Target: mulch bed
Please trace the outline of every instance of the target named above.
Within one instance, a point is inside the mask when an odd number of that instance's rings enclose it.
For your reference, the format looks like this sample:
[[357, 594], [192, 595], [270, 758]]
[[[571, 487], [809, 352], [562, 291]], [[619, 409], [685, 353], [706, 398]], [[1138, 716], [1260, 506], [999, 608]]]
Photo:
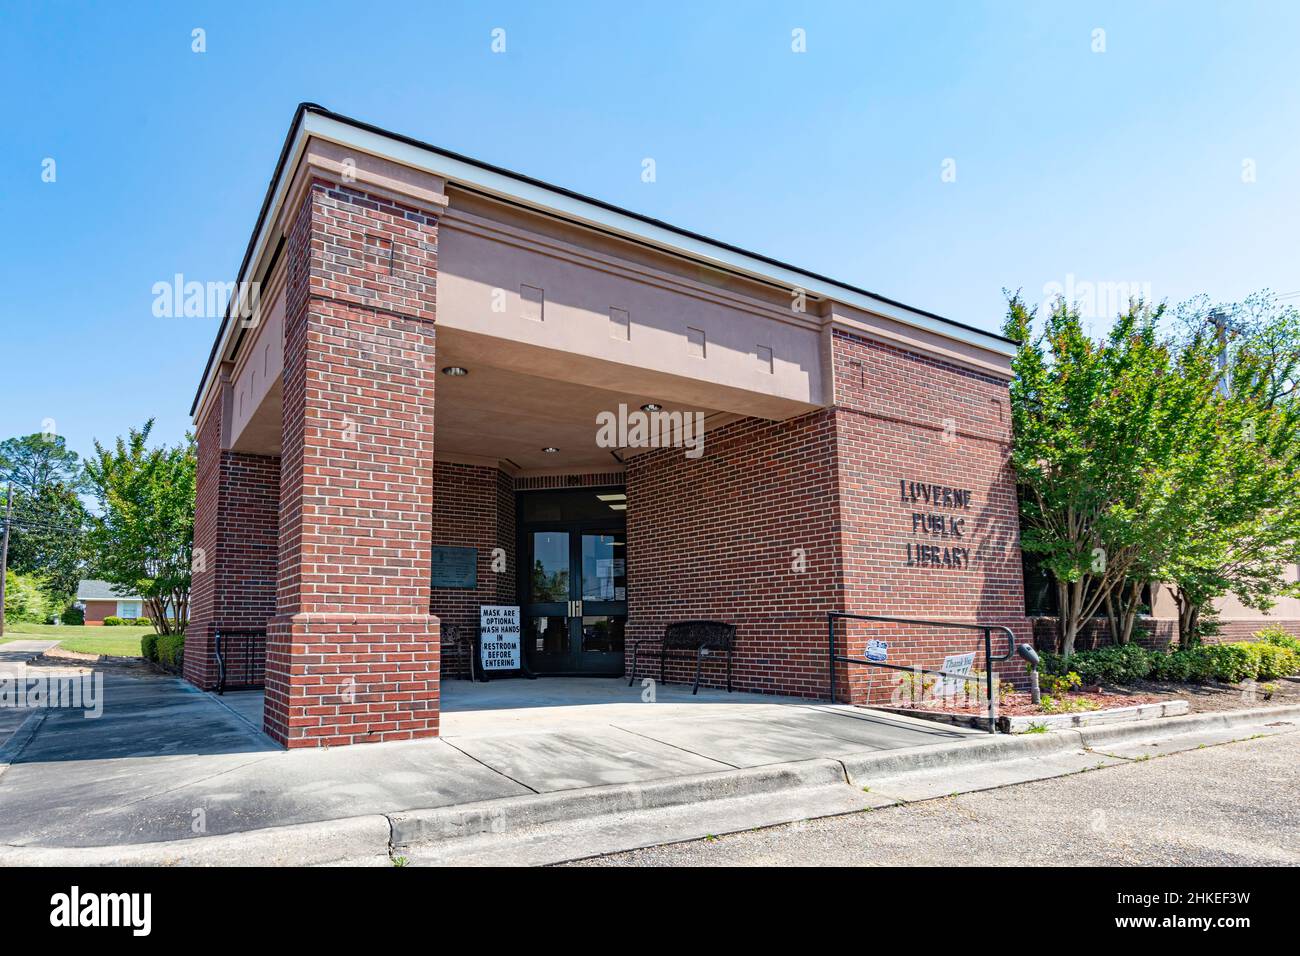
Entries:
[[[1104, 710], [1174, 699], [1184, 695], [1172, 690], [1161, 693], [1119, 693], [1117, 689], [1098, 687], [1079, 690], [1066, 695], [1069, 705], [1054, 711], [1046, 711], [1039, 705], [1034, 704], [1029, 692], [1016, 692], [998, 700], [997, 713], [1004, 716], [1024, 716], [1057, 713]], [[985, 716], [988, 703], [958, 696], [950, 698], [937, 698], [912, 704], [904, 702], [902, 706], [918, 710], [927, 710]]]
[[[1201, 713], [1263, 707], [1300, 705], [1300, 680], [1293, 678], [1284, 678], [1265, 682], [1244, 682], [1240, 684], [1209, 683], [1205, 684], [1187, 684], [1163, 682], [1141, 681], [1123, 688], [1113, 688], [1116, 693], [1123, 691], [1135, 694], [1157, 694], [1177, 696], [1189, 700], [1189, 713]], [[1271, 696], [1266, 689], [1265, 684], [1272, 688]]]
[[[1300, 680], [1293, 678], [1267, 682], [1232, 684], [1212, 683], [1202, 684], [1144, 681], [1122, 686], [1096, 686], [1083, 688], [1066, 696], [1074, 704], [1075, 711], [1083, 709], [1078, 702], [1085, 702], [1089, 710], [1112, 709], [1183, 698], [1189, 702], [1189, 713], [1197, 713], [1300, 704]], [[987, 711], [986, 703], [958, 696], [947, 698], [938, 698], [914, 703], [903, 701], [899, 706], [917, 710], [928, 710], [983, 716]], [[1017, 692], [999, 701], [997, 712], [1007, 716], [1025, 716], [1049, 713], [1033, 703], [1028, 692]], [[1063, 707], [1050, 713], [1074, 712], [1071, 708]]]

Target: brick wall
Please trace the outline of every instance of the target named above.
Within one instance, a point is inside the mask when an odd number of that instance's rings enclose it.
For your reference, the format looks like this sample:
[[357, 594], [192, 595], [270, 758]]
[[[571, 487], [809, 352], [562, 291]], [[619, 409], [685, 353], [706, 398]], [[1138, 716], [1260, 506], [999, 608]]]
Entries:
[[[274, 612], [278, 559], [278, 521], [281, 465], [277, 457], [233, 452], [221, 449], [223, 402], [219, 394], [197, 430], [196, 506], [194, 536], [195, 561], [190, 604], [190, 621], [185, 634], [184, 677], [202, 689], [215, 688], [219, 676], [213, 637], [216, 630], [264, 629]], [[260, 684], [264, 666], [265, 640], [228, 641], [223, 652], [229, 683]]]
[[[833, 339], [837, 405], [782, 423], [745, 419], [708, 434], [701, 459], [687, 460], [680, 450], [660, 449], [628, 460], [629, 638], [656, 638], [671, 619], [714, 618], [738, 624], [737, 688], [824, 698], [828, 689], [826, 612], [831, 611], [1006, 624], [1022, 642], [1031, 638], [1024, 612], [1015, 491], [1009, 461], [1010, 424], [1006, 381], [838, 331]], [[946, 654], [983, 650], [982, 634], [913, 626], [844, 624], [841, 650], [861, 657], [868, 637], [888, 640], [890, 663], [938, 667]], [[899, 682], [894, 672], [843, 666], [836, 678], [854, 701], [884, 703]], [[904, 499], [899, 481], [950, 489], [934, 507]], [[724, 670], [719, 659], [706, 668], [707, 683], [720, 687]], [[1024, 667], [1014, 660], [998, 670], [1009, 679], [1021, 679]], [[683, 661], [668, 678], [684, 679], [692, 665]], [[958, 507], [950, 491], [970, 492]], [[1004, 636], [994, 646], [995, 654], [1007, 646]], [[952, 548], [964, 549], [955, 567]]]
[[[1224, 643], [1254, 640], [1257, 632], [1269, 626], [1279, 626], [1300, 638], [1300, 621], [1259, 618], [1247, 620], [1222, 620], [1218, 634], [1207, 638], [1207, 643]], [[1134, 642], [1152, 649], [1176, 648], [1178, 644], [1178, 629], [1176, 620], [1143, 617], [1135, 624]], [[1090, 650], [1113, 644], [1108, 618], [1095, 618], [1084, 626], [1076, 639], [1076, 650]], [[1054, 617], [1031, 617], [1035, 646], [1040, 649], [1053, 650], [1059, 645], [1060, 636], [1058, 619]]]
[[[1002, 624], [1011, 627], [1019, 642], [1032, 639], [1024, 613], [1023, 571], [1018, 543], [1018, 504], [1009, 456], [1011, 437], [1008, 385], [1005, 380], [838, 330], [833, 339], [839, 484], [843, 511], [844, 601], [850, 613]], [[845, 624], [845, 640], [852, 655], [863, 655], [869, 637], [888, 641], [890, 663], [939, 668], [947, 655], [976, 652], [976, 668], [983, 665], [982, 633], [914, 625]], [[885, 703], [899, 683], [897, 675], [884, 670], [845, 666], [841, 672], [852, 685], [854, 699]], [[1015, 659], [996, 669], [1006, 679], [1023, 680], [1024, 665]], [[1007, 636], [994, 634], [994, 654], [1006, 649]], [[932, 503], [925, 498], [935, 487], [940, 491]]]
[[[701, 458], [688, 460], [681, 449], [659, 449], [632, 456], [627, 462], [628, 641], [660, 637], [667, 622], [694, 618], [717, 619], [738, 625], [734, 678], [736, 689], [817, 697], [826, 689], [825, 612], [839, 605], [839, 521], [836, 488], [834, 414], [824, 409], [781, 423], [748, 418], [707, 434]], [[725, 663], [721, 657], [705, 665], [706, 684], [724, 687]], [[683, 681], [693, 673], [694, 662], [683, 660], [670, 668], [669, 680]], [[641, 675], [658, 676], [657, 661], [640, 670]]]
[[[438, 462], [434, 469], [434, 501], [432, 540], [434, 546], [472, 547], [477, 549], [477, 581], [474, 589], [431, 588], [430, 612], [438, 617], [442, 628], [453, 625], [469, 628], [478, 623], [480, 604], [516, 604], [516, 572], [515, 494], [512, 479], [494, 467]], [[465, 676], [466, 659], [449, 657], [442, 660], [441, 673], [444, 678]], [[493, 549], [501, 549], [505, 559], [503, 571], [493, 571]]]
[[117, 600], [86, 600], [84, 604], [84, 625], [102, 625], [105, 617], [117, 615]]
[[268, 632], [265, 722], [267, 732], [290, 747], [435, 736], [438, 726], [438, 620], [430, 615], [429, 579], [433, 478], [437, 218], [433, 214], [319, 180], [312, 183], [290, 230], [287, 251], [280, 562], [277, 613]]
[[1220, 622], [1220, 632], [1209, 640], [1216, 642], [1252, 641], [1257, 632], [1268, 627], [1280, 627], [1300, 639], [1300, 620], [1289, 619], [1289, 620], [1261, 618], [1246, 620], [1224, 620]]

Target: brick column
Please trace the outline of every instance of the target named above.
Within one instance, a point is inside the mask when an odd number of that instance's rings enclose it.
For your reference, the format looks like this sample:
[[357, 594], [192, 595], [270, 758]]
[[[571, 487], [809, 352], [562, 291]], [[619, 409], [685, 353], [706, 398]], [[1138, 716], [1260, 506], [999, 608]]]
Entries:
[[[849, 332], [835, 330], [832, 342], [835, 382], [835, 438], [838, 493], [841, 505], [844, 608], [847, 612], [1010, 626], [1020, 643], [1032, 640], [1025, 614], [1016, 486], [1010, 458], [1011, 430], [1008, 380]], [[844, 653], [863, 656], [870, 637], [887, 641], [890, 663], [939, 668], [947, 655], [973, 652], [982, 668], [983, 640], [979, 633], [919, 625], [844, 624]], [[897, 673], [847, 665], [836, 672], [841, 699], [874, 704], [888, 703], [899, 685]], [[1024, 679], [1024, 663], [1015, 658], [994, 668], [1004, 680]], [[1006, 648], [1006, 635], [994, 636], [994, 654]]]
[[268, 631], [265, 731], [288, 747], [334, 745], [437, 735], [439, 683], [438, 619], [429, 613], [435, 362], [436, 215], [316, 178], [307, 185], [289, 232], [283, 404], [280, 560], [276, 615]]
[[[233, 452], [226, 449], [225, 426], [229, 418], [231, 389], [228, 369], [221, 369], [219, 387], [198, 426], [194, 549], [195, 555], [190, 604], [190, 620], [185, 634], [184, 677], [203, 690], [217, 685], [218, 671], [214, 643], [215, 630], [263, 629], [275, 610], [280, 469], [278, 457]], [[247, 677], [260, 671], [262, 644], [254, 646], [253, 674], [249, 676], [246, 661], [239, 661], [241, 675]]]

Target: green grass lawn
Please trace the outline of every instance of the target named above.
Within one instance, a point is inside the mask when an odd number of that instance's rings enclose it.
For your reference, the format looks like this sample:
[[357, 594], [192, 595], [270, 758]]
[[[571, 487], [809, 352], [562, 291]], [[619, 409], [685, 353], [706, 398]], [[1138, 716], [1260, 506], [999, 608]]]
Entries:
[[116, 627], [60, 625], [46, 625], [22, 622], [6, 623], [4, 641], [27, 639], [59, 640], [61, 648], [74, 652], [126, 657], [141, 657], [141, 638], [146, 634], [154, 632], [152, 627], [120, 626]]

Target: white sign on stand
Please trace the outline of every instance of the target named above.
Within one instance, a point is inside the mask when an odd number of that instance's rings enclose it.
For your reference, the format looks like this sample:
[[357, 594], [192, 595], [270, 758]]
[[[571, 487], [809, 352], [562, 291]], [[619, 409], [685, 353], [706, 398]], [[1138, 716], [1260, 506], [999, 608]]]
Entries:
[[[966, 654], [946, 656], [940, 670], [953, 674], [970, 674], [976, 654], [972, 652]], [[951, 696], [961, 691], [967, 682], [958, 677], [940, 677], [935, 689], [935, 693], [941, 696]]]
[[520, 606], [481, 605], [480, 610], [480, 660], [484, 671], [521, 669]]

